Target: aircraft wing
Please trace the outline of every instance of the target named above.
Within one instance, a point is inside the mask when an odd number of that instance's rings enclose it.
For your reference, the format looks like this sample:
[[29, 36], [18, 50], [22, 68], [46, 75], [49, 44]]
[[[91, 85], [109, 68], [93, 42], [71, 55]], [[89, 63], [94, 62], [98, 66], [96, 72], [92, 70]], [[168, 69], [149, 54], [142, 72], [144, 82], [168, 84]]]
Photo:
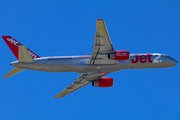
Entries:
[[97, 73], [95, 74], [82, 74], [77, 78], [75, 82], [70, 85], [61, 92], [52, 98], [61, 98], [79, 89], [87, 85], [93, 81], [94, 80], [98, 79], [107, 74], [109, 73]]
[[93, 54], [92, 52], [89, 62], [87, 63], [91, 65], [96, 64], [114, 64], [118, 62], [116, 60], [112, 60], [108, 59], [108, 53], [113, 52], [114, 52], [114, 49], [112, 45], [111, 40], [108, 33], [104, 20], [100, 19], [97, 19], [96, 28], [96, 30], [94, 40], [94, 44], [93, 49], [94, 47]]

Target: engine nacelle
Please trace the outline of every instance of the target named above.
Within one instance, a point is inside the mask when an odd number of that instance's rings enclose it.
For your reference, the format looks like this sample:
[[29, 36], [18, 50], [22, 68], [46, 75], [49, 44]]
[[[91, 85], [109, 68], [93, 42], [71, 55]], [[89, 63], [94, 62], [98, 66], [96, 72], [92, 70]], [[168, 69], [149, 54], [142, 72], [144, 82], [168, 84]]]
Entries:
[[109, 87], [113, 86], [114, 82], [112, 78], [103, 78], [93, 81], [92, 82], [92, 86], [101, 87]]
[[128, 60], [129, 58], [129, 52], [127, 51], [115, 51], [114, 53], [110, 53], [108, 54], [108, 58], [114, 60]]

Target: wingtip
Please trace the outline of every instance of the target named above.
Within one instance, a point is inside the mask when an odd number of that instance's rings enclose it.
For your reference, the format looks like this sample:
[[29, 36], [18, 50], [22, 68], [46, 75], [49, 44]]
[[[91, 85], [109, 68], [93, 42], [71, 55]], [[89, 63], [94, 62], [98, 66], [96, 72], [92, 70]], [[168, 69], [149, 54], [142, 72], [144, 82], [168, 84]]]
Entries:
[[56, 96], [52, 97], [53, 98], [62, 98], [60, 97], [54, 97]]
[[11, 76], [5, 76], [7, 75], [3, 76], [3, 78], [7, 78]]
[[104, 20], [102, 19], [96, 19], [99, 20]]

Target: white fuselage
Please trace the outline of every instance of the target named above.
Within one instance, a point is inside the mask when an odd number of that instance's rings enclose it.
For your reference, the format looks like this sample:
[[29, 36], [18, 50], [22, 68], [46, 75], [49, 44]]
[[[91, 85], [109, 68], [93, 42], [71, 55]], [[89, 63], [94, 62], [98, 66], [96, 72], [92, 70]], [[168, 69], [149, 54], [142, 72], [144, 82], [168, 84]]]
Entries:
[[42, 71], [55, 72], [67, 72], [86, 73], [94, 73], [113, 72], [118, 71], [124, 69], [131, 69], [150, 68], [160, 68], [171, 67], [177, 65], [177, 61], [172, 58], [169, 56], [162, 54], [151, 54], [151, 56], [149, 56], [146, 54], [131, 54], [129, 60], [118, 60], [118, 63], [114, 64], [100, 64], [96, 65], [96, 64], [93, 65], [89, 65], [88, 62], [90, 58], [90, 56], [84, 56], [86, 57], [78, 56], [68, 56], [62, 57], [64, 56], [54, 57], [43, 57], [34, 59], [35, 62], [33, 63], [21, 63], [17, 61], [11, 63], [13, 66], [26, 69]]

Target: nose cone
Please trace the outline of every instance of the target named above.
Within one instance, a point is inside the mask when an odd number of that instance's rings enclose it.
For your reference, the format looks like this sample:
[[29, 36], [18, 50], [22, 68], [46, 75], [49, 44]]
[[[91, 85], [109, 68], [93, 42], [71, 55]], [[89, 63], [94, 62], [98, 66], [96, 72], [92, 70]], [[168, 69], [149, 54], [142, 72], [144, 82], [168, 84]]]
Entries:
[[165, 55], [163, 59], [163, 63], [164, 67], [173, 67], [177, 65], [178, 63], [175, 59], [169, 56]]
[[175, 59], [171, 58], [171, 62], [172, 66], [176, 66], [178, 63]]
[[178, 63], [174, 58], [170, 57], [170, 63], [172, 66], [176, 66]]

